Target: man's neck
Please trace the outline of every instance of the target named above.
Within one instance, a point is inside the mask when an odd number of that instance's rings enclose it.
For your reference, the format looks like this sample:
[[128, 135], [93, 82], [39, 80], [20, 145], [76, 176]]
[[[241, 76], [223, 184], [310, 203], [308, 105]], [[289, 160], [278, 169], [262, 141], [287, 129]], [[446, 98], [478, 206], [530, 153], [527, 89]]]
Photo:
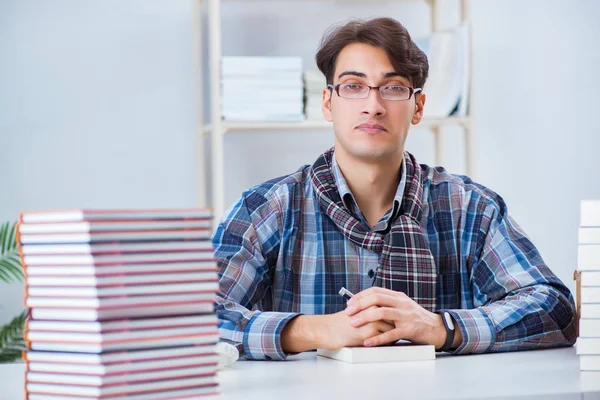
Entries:
[[400, 171], [403, 155], [402, 151], [399, 152], [397, 157], [390, 157], [380, 162], [374, 163], [354, 158], [342, 151], [336, 151], [335, 154], [336, 161], [355, 199], [357, 204], [370, 226], [373, 227], [385, 214], [392, 207], [394, 199], [401, 176]]

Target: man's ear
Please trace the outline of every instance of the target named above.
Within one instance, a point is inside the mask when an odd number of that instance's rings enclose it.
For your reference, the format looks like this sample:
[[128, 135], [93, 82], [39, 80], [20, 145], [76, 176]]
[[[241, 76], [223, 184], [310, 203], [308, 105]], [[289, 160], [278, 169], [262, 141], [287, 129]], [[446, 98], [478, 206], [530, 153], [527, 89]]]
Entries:
[[327, 121], [332, 122], [333, 120], [331, 110], [331, 102], [332, 90], [329, 88], [324, 88], [322, 94], [322, 112], [324, 116]]
[[413, 125], [417, 125], [421, 120], [423, 118], [423, 114], [424, 106], [426, 102], [426, 94], [421, 92], [416, 95], [415, 106], [415, 110], [412, 117], [411, 122]]

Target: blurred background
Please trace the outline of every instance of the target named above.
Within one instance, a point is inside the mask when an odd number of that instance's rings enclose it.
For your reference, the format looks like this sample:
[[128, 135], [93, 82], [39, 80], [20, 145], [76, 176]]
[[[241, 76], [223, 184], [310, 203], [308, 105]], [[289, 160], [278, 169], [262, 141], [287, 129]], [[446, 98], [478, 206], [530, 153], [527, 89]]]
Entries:
[[[211, 199], [210, 141], [199, 126], [210, 122], [208, 60], [207, 4], [198, 5], [192, 0], [0, 0], [0, 221], [15, 221], [21, 211], [60, 208], [196, 207]], [[596, 170], [600, 144], [597, 111], [600, 101], [600, 23], [600, 2], [593, 0], [474, 0], [470, 2], [472, 54], [470, 113], [475, 141], [474, 179], [503, 195], [513, 216], [531, 237], [549, 266], [573, 290], [572, 273], [576, 266], [580, 200], [600, 197], [600, 178]], [[314, 54], [324, 29], [352, 17], [392, 16], [404, 24], [415, 39], [431, 33], [430, 7], [425, 0], [377, 1], [223, 0], [222, 5], [222, 55], [300, 56], [305, 68], [315, 68]], [[331, 128], [287, 131], [231, 132], [224, 136], [225, 203], [232, 204], [245, 188], [270, 178], [295, 171], [301, 165], [308, 164], [334, 143]], [[446, 146], [444, 165], [452, 173], [466, 173], [462, 129], [453, 127], [444, 130]], [[0, 283], [0, 326], [23, 309], [23, 285]], [[413, 127], [406, 147], [423, 163], [434, 164], [433, 135], [426, 129]], [[452, 11], [441, 13], [442, 24], [451, 24], [456, 16]], [[194, 64], [196, 54], [202, 54], [201, 68]], [[454, 10], [455, 0], [444, 1], [444, 6]]]

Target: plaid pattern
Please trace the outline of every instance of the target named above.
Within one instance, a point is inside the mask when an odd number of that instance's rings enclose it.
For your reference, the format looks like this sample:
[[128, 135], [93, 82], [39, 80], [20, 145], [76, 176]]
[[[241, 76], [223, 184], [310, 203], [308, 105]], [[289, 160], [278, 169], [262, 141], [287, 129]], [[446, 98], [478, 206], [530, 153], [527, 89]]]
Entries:
[[[367, 273], [378, 268], [381, 255], [358, 245], [344, 235], [322, 209], [311, 180], [311, 166], [304, 166], [295, 173], [260, 184], [247, 191], [227, 212], [214, 234], [213, 243], [219, 267], [220, 285], [215, 309], [221, 321], [219, 328], [222, 339], [236, 344], [245, 357], [253, 359], [285, 359], [287, 355], [281, 348], [281, 333], [289, 320], [300, 314], [329, 314], [345, 309], [345, 300], [336, 293], [342, 285], [356, 293], [373, 285]], [[466, 177], [449, 174], [445, 170], [416, 164], [410, 154], [404, 153], [419, 172], [422, 190], [419, 224], [423, 238], [433, 257], [436, 270], [436, 308], [451, 312], [464, 338], [454, 354], [520, 350], [573, 344], [576, 338], [573, 297], [567, 288], [547, 267], [534, 245], [508, 213], [506, 205], [500, 196]]]
[[[431, 311], [436, 311], [436, 282], [437, 272], [433, 257], [425, 241], [420, 227], [422, 187], [420, 168], [415, 168], [416, 162], [408, 152], [405, 157], [406, 177], [405, 191], [401, 205], [401, 214], [394, 220], [388, 233], [384, 234], [371, 231], [370, 227], [353, 215], [345, 206], [338, 191], [332, 170], [333, 148], [319, 157], [309, 172], [312, 183], [321, 208], [346, 238], [356, 245], [381, 255], [375, 274], [375, 285], [404, 293], [423, 307]], [[333, 270], [343, 270], [347, 253], [330, 258], [325, 254], [325, 261]], [[343, 265], [334, 265], [339, 262]]]

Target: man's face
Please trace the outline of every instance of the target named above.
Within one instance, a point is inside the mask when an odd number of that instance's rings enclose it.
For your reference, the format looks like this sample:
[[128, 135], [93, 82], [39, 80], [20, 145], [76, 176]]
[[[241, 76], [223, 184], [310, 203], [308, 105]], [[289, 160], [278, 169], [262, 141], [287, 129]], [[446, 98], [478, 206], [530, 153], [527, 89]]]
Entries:
[[[371, 90], [366, 99], [354, 99], [339, 97], [335, 91], [326, 88], [323, 92], [323, 112], [326, 119], [334, 124], [336, 152], [343, 152], [345, 156], [369, 162], [379, 162], [402, 154], [410, 125], [418, 123], [422, 116], [425, 94], [418, 95], [416, 103], [414, 96], [407, 100], [386, 100], [381, 98], [378, 90]], [[372, 86], [400, 85], [412, 87], [408, 79], [396, 74], [388, 57], [383, 49], [362, 43], [354, 43], [345, 47], [338, 55], [333, 81], [333, 85], [354, 83]]]

